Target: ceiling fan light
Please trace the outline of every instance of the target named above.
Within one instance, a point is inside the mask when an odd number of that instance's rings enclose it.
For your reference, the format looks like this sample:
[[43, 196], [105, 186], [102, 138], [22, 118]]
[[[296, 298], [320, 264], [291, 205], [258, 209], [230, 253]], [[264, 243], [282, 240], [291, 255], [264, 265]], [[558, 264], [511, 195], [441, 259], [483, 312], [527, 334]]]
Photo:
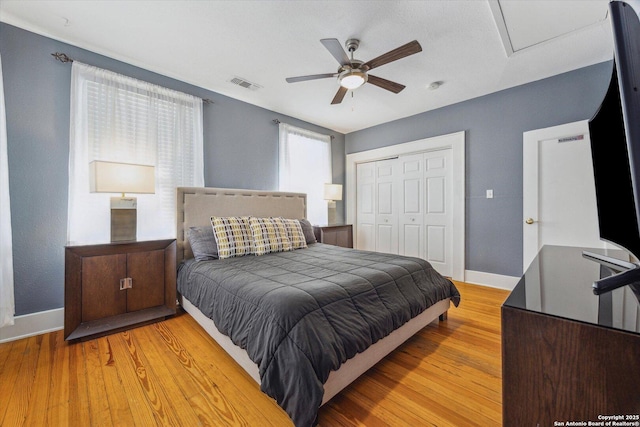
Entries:
[[363, 85], [367, 80], [367, 76], [364, 72], [357, 70], [349, 70], [340, 75], [340, 82], [341, 86], [347, 88], [345, 89], [353, 90]]

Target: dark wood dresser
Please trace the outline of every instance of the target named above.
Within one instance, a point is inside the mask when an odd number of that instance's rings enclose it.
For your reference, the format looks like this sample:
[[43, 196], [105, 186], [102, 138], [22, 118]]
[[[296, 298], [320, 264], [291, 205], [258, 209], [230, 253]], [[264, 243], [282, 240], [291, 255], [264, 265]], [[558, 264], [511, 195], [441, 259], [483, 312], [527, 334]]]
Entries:
[[65, 251], [65, 311], [64, 334], [66, 340], [93, 338], [129, 328], [133, 326], [159, 320], [176, 313], [176, 240], [164, 240], [79, 246], [66, 246]]
[[352, 225], [348, 224], [337, 224], [333, 225], [314, 226], [314, 233], [317, 241], [322, 243], [349, 248], [353, 248], [353, 232]]
[[[604, 416], [620, 416], [619, 421], [640, 422], [640, 285], [626, 286], [599, 296], [593, 294], [592, 285], [594, 281], [611, 274], [607, 268], [582, 256], [582, 248], [555, 246], [544, 246], [502, 307], [503, 426], [557, 426], [572, 422], [597, 423], [612, 419]], [[603, 250], [588, 250], [605, 254]], [[622, 258], [620, 251], [615, 256]]]

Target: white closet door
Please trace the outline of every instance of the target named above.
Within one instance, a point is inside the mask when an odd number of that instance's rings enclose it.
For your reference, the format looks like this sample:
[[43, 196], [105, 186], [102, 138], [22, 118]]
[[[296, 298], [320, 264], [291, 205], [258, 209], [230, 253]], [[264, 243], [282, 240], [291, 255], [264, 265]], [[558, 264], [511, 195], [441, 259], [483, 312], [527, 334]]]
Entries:
[[424, 173], [423, 154], [415, 154], [399, 157], [399, 184], [400, 197], [398, 223], [399, 233], [399, 254], [402, 255], [422, 258], [425, 251], [424, 228]]
[[357, 212], [356, 221], [357, 227], [356, 244], [356, 248], [363, 250], [376, 251], [376, 239], [375, 235], [376, 223], [375, 219], [376, 213], [376, 166], [375, 162], [357, 164], [357, 197], [356, 208]]
[[376, 174], [376, 213], [375, 217], [376, 229], [376, 251], [379, 252], [398, 254], [398, 213], [397, 202], [398, 198], [397, 183], [397, 171], [399, 163], [398, 159], [389, 159], [375, 162]]
[[425, 178], [424, 182], [425, 200], [425, 212], [426, 260], [430, 262], [437, 271], [443, 275], [451, 277], [453, 270], [453, 255], [452, 234], [453, 224], [452, 175], [452, 149], [424, 153], [424, 160]]

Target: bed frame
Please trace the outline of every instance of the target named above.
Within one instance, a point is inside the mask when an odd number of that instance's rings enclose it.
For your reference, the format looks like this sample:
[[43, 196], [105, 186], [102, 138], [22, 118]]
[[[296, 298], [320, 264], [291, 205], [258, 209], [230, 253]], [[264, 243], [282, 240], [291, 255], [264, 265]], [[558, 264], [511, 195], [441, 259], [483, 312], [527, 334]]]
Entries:
[[[295, 193], [217, 188], [188, 187], [178, 187], [177, 192], [177, 262], [194, 257], [186, 237], [189, 227], [210, 225], [210, 216], [244, 216], [248, 215], [260, 217], [278, 216], [296, 219], [306, 218], [306, 194]], [[430, 307], [398, 329], [347, 361], [336, 371], [331, 372], [324, 386], [323, 405], [339, 392], [409, 338], [439, 317], [443, 320], [450, 305], [450, 299], [445, 299]], [[245, 350], [237, 346], [226, 336], [220, 333], [211, 319], [206, 316], [186, 298], [179, 296], [181, 305], [244, 370], [260, 385], [260, 380], [258, 366], [251, 361]]]

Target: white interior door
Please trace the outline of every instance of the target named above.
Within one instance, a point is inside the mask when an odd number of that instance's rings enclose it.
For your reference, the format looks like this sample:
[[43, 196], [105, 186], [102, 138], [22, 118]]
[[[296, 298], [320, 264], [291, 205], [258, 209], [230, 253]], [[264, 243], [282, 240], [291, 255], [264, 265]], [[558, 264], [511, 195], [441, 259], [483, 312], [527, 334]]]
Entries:
[[425, 217], [425, 238], [426, 254], [425, 259], [430, 262], [439, 273], [445, 276], [452, 277], [453, 271], [453, 197], [452, 182], [453, 178], [452, 165], [452, 149], [425, 152], [423, 160], [424, 165]]
[[599, 234], [595, 188], [588, 124], [587, 120], [523, 133], [523, 270], [524, 272], [544, 244], [584, 247], [608, 247], [599, 239]]
[[357, 230], [356, 248], [369, 251], [376, 251], [376, 245], [375, 230], [376, 224], [375, 217], [376, 195], [375, 162], [369, 162], [367, 163], [361, 163], [357, 165], [357, 197], [356, 201], [358, 214], [356, 218]]

